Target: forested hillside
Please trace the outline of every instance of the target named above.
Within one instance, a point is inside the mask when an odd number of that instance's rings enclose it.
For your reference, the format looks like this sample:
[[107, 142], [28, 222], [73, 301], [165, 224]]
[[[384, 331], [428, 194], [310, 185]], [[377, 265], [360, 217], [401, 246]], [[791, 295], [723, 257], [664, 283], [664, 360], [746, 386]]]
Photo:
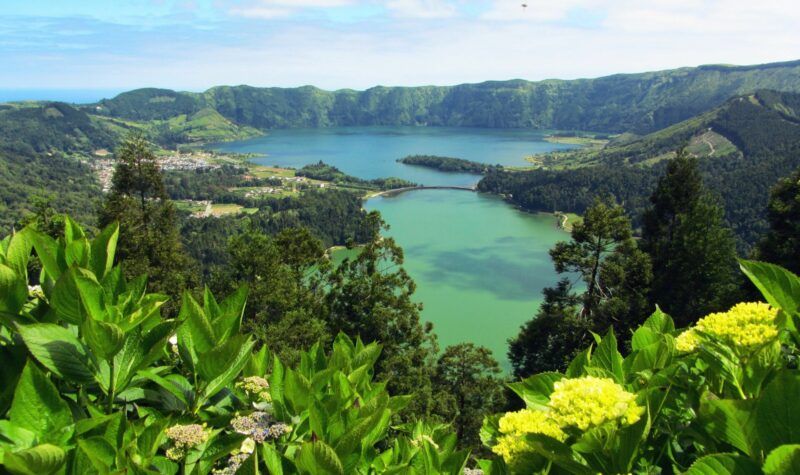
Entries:
[[800, 61], [752, 66], [706, 66], [637, 74], [621, 74], [594, 79], [530, 81], [519, 80], [499, 81], [443, 87], [376, 87], [363, 91], [346, 90], [328, 91], [309, 86], [291, 89], [219, 86], [200, 93], [186, 93], [160, 89], [141, 89], [121, 94], [98, 104], [100, 112], [111, 116], [137, 120], [165, 119], [211, 107], [233, 122], [262, 129], [275, 128], [368, 125], [424, 125], [494, 127], [499, 128], [526, 127], [607, 132], [651, 132], [679, 122], [717, 106], [733, 96], [763, 89], [800, 92]]
[[602, 150], [563, 154], [549, 162], [547, 158], [543, 162], [553, 166], [560, 163], [559, 169], [525, 171], [496, 171], [483, 178], [478, 189], [505, 195], [513, 202], [528, 210], [584, 212], [597, 195], [612, 195], [618, 199], [634, 217], [640, 216], [658, 176], [662, 175], [664, 159], [674, 156], [674, 151], [685, 144], [689, 153], [701, 158], [699, 165], [706, 183], [723, 201], [727, 218], [738, 237], [742, 248], [754, 244], [765, 228], [764, 212], [770, 187], [780, 178], [789, 174], [800, 165], [800, 122], [797, 118], [800, 94], [760, 91], [754, 94], [733, 98], [722, 106], [660, 131], [636, 139], [611, 143]]

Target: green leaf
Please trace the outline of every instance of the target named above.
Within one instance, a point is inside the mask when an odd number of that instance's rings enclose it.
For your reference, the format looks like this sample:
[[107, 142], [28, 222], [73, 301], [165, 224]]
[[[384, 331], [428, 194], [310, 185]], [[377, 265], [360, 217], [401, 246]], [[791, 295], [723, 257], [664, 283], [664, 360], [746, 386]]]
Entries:
[[102, 437], [97, 436], [82, 440], [78, 440], [78, 447], [86, 456], [94, 468], [102, 473], [107, 471], [113, 466], [116, 455], [116, 451], [112, 445]]
[[59, 470], [66, 460], [66, 454], [64, 450], [53, 445], [43, 444], [30, 449], [23, 450], [15, 452], [6, 452], [4, 458], [4, 464], [7, 471], [14, 475], [49, 475], [54, 473]]
[[69, 330], [58, 325], [46, 323], [17, 326], [19, 332], [32, 355], [46, 368], [60, 377], [75, 383], [87, 383], [93, 381], [95, 376], [90, 364], [90, 360], [85, 347]]
[[18, 274], [11, 268], [0, 263], [0, 313], [12, 317], [16, 316], [28, 300], [28, 287], [24, 277]]
[[657, 306], [653, 314], [646, 320], [642, 326], [651, 330], [657, 333], [665, 334], [675, 332], [675, 326], [671, 317], [667, 314], [661, 311], [661, 309]]
[[800, 305], [800, 278], [782, 267], [772, 264], [754, 261], [740, 260], [740, 267], [745, 274], [761, 292], [768, 303], [774, 307], [779, 308], [790, 314], [796, 314]]
[[618, 351], [617, 342], [612, 328], [608, 332], [601, 340], [591, 358], [589, 367], [596, 368], [603, 370], [619, 384], [624, 384], [623, 361], [622, 355]]
[[270, 475], [284, 475], [281, 456], [275, 448], [270, 444], [260, 444], [260, 454], [267, 468]]
[[66, 266], [59, 257], [59, 247], [56, 241], [48, 235], [38, 232], [33, 232], [31, 235], [34, 248], [45, 272], [51, 279], [56, 280], [60, 277], [61, 273], [66, 269]]
[[178, 336], [183, 341], [184, 345], [191, 348], [199, 354], [205, 353], [217, 346], [217, 341], [210, 323], [204, 311], [191, 295], [186, 292], [184, 296], [179, 318], [183, 322], [180, 326]]
[[296, 463], [301, 472], [316, 475], [344, 475], [344, 471], [342, 463], [333, 448], [321, 441], [309, 442], [302, 445], [299, 451], [296, 459]]
[[50, 302], [60, 318], [69, 323], [80, 325], [87, 314], [96, 319], [105, 320], [105, 311], [103, 303], [104, 291], [102, 287], [90, 272], [84, 269], [72, 268], [62, 274], [55, 284], [50, 297]]
[[539, 434], [527, 434], [526, 441], [533, 451], [553, 462], [555, 464], [573, 474], [593, 474], [595, 471], [577, 461], [573, 455], [573, 451], [565, 444], [553, 438]]
[[224, 372], [214, 379], [208, 384], [203, 392], [203, 396], [207, 399], [214, 395], [228, 385], [241, 372], [248, 360], [252, 352], [252, 349], [255, 343], [248, 338], [240, 347], [238, 351], [232, 359], [227, 361], [228, 365]]
[[100, 234], [95, 237], [91, 244], [91, 258], [90, 265], [92, 270], [99, 280], [103, 279], [113, 266], [119, 233], [119, 227], [118, 223], [112, 223], [105, 228]]
[[13, 424], [31, 431], [41, 439], [50, 440], [48, 437], [73, 423], [71, 412], [66, 402], [60, 398], [58, 391], [51, 381], [38, 368], [32, 361], [28, 361], [21, 375], [8, 416]]
[[756, 400], [742, 400], [714, 399], [706, 397], [701, 401], [700, 410], [700, 420], [705, 431], [717, 439], [726, 442], [750, 456], [756, 456], [760, 451], [756, 429], [756, 417], [755, 406]]
[[766, 475], [791, 475], [800, 473], [800, 445], [794, 444], [790, 445], [782, 445], [773, 450], [767, 457], [763, 467], [763, 470]]
[[70, 217], [66, 215], [65, 220], [64, 233], [64, 237], [67, 243], [69, 243], [86, 237], [84, 232], [80, 225], [76, 222]]
[[285, 385], [285, 398], [289, 406], [295, 409], [295, 412], [299, 412], [305, 409], [311, 396], [311, 383], [302, 375], [289, 368], [286, 370]]
[[112, 323], [106, 323], [101, 321], [97, 321], [90, 317], [85, 319], [81, 326], [84, 338], [96, 355], [106, 360], [113, 358], [122, 348], [124, 343], [124, 335], [121, 329], [116, 325]]
[[33, 244], [33, 240], [31, 234], [34, 231], [30, 228], [26, 228], [21, 231], [16, 233], [11, 237], [6, 254], [6, 264], [11, 268], [27, 282], [27, 268], [31, 253]]
[[752, 460], [740, 454], [715, 454], [702, 457], [695, 462], [684, 475], [751, 475], [760, 473], [760, 467]]
[[358, 448], [360, 449], [362, 442], [366, 435], [370, 433], [374, 428], [378, 426], [382, 419], [391, 416], [391, 411], [387, 410], [378, 412], [358, 422], [346, 432], [337, 442], [335, 446], [335, 451], [341, 459], [345, 459]]
[[762, 447], [765, 451], [769, 451], [781, 445], [800, 443], [800, 411], [797, 410], [796, 395], [800, 395], [800, 376], [794, 371], [785, 370], [769, 383], [764, 390], [756, 406], [757, 428], [758, 437]]
[[175, 321], [164, 321], [146, 332], [140, 327], [126, 334], [121, 351], [113, 358], [116, 369], [115, 378], [115, 386], [120, 391], [124, 389], [138, 370], [142, 369], [153, 363], [162, 356], [164, 348], [176, 325]]
[[234, 293], [228, 296], [219, 306], [220, 315], [211, 322], [214, 333], [216, 337], [219, 341], [223, 341], [231, 336], [239, 333], [247, 299], [248, 293], [248, 287], [245, 285], [240, 285]]
[[197, 368], [200, 375], [205, 381], [211, 381], [226, 371], [230, 367], [230, 362], [234, 360], [241, 351], [243, 347], [246, 343], [247, 337], [243, 335], [238, 335], [228, 340], [223, 344], [214, 348], [209, 352], [201, 354], [199, 363]]
[[563, 374], [552, 372], [547, 372], [534, 375], [516, 383], [507, 384], [514, 392], [520, 396], [529, 408], [540, 408], [544, 409], [549, 402], [552, 393], [556, 382], [564, 378]]

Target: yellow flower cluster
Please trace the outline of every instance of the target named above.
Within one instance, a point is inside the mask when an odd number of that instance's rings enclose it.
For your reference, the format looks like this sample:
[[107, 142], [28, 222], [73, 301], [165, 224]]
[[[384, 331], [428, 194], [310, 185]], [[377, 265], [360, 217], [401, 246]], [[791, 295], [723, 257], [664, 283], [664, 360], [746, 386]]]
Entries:
[[523, 437], [527, 434], [542, 434], [564, 442], [568, 436], [564, 429], [575, 428], [584, 431], [607, 423], [632, 424], [639, 420], [643, 412], [642, 408], [635, 403], [635, 395], [626, 391], [611, 379], [588, 376], [580, 378], [563, 379], [555, 383], [547, 408], [540, 410], [526, 409], [505, 414], [499, 421], [499, 431], [501, 435], [491, 450], [499, 455], [510, 465], [517, 463], [531, 451]]
[[201, 444], [207, 441], [209, 437], [209, 433], [203, 425], [195, 424], [177, 425], [168, 428], [165, 432], [166, 437], [173, 441], [173, 447], [169, 448], [166, 453], [167, 457], [173, 460], [180, 460], [185, 456], [188, 449]]
[[497, 443], [491, 450], [501, 456], [509, 464], [530, 450], [527, 443], [523, 438], [527, 434], [543, 434], [562, 441], [568, 437], [559, 426], [550, 416], [548, 412], [540, 410], [524, 409], [520, 411], [506, 413], [499, 421], [499, 430], [502, 435], [498, 438]]
[[579, 378], [564, 379], [555, 383], [549, 404], [553, 419], [562, 427], [575, 427], [583, 431], [613, 421], [617, 421], [624, 425], [629, 425], [638, 421], [644, 409], [636, 404], [635, 395], [624, 390], [624, 388], [610, 379], [588, 376]]
[[753, 303], [739, 303], [726, 312], [710, 314], [698, 321], [694, 328], [683, 332], [676, 340], [676, 347], [679, 351], [686, 352], [694, 351], [700, 343], [703, 334], [711, 335], [740, 353], [749, 353], [776, 340], [778, 336], [778, 329], [775, 322], [778, 311], [765, 303], [751, 302]]
[[269, 391], [269, 382], [264, 378], [256, 376], [249, 377], [246, 377], [236, 385], [241, 388], [251, 396], [255, 396], [267, 402], [271, 402], [271, 395]]
[[682, 353], [689, 353], [695, 351], [700, 343], [700, 337], [694, 329], [688, 329], [683, 332], [676, 338], [675, 343], [676, 350]]

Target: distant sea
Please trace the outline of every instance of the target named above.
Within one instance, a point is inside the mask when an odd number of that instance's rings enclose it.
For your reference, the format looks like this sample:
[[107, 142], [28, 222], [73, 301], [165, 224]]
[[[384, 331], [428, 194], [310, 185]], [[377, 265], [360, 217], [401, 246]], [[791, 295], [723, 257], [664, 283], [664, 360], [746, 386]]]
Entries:
[[93, 103], [105, 98], [111, 98], [124, 91], [123, 89], [0, 89], [0, 102], [5, 102], [34, 100], [55, 101], [79, 104]]

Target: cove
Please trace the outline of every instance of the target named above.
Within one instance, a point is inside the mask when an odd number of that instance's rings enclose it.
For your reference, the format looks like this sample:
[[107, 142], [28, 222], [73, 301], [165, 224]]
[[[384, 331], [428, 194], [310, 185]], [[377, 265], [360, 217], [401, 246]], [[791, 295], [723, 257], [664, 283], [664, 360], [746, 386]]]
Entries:
[[[521, 325], [534, 316], [541, 301], [541, 290], [558, 282], [547, 252], [557, 241], [567, 239], [568, 235], [557, 228], [554, 216], [523, 213], [494, 196], [466, 191], [437, 189], [411, 191], [392, 196], [379, 196], [365, 202], [365, 209], [379, 211], [390, 227], [386, 234], [393, 237], [404, 250], [406, 269], [417, 284], [415, 300], [424, 304], [422, 319], [433, 323], [441, 347], [462, 342], [470, 342], [488, 347], [507, 371], [507, 340], [517, 334]], [[253, 161], [262, 164], [298, 168], [321, 160], [349, 174], [364, 178], [395, 176], [430, 186], [471, 186], [480, 179], [477, 175], [443, 172], [400, 164], [395, 160], [411, 154], [443, 155], [508, 166], [524, 166], [526, 155], [571, 147], [545, 142], [543, 131], [458, 128], [392, 127], [354, 127], [350, 128], [274, 130], [264, 137], [215, 145], [221, 151], [263, 154]]]
[[420, 190], [389, 197], [378, 197], [367, 201], [366, 208], [380, 212], [390, 227], [386, 234], [393, 237], [403, 247], [406, 258], [405, 267], [417, 284], [415, 299], [423, 304], [423, 319], [433, 322], [441, 347], [462, 342], [470, 342], [490, 348], [504, 369], [509, 370], [506, 354], [508, 338], [515, 336], [523, 323], [533, 317], [541, 301], [541, 292], [544, 287], [553, 285], [558, 281], [547, 252], [557, 241], [566, 239], [567, 235], [556, 227], [553, 215], [524, 213], [510, 206], [497, 197], [473, 192], [452, 190]]

